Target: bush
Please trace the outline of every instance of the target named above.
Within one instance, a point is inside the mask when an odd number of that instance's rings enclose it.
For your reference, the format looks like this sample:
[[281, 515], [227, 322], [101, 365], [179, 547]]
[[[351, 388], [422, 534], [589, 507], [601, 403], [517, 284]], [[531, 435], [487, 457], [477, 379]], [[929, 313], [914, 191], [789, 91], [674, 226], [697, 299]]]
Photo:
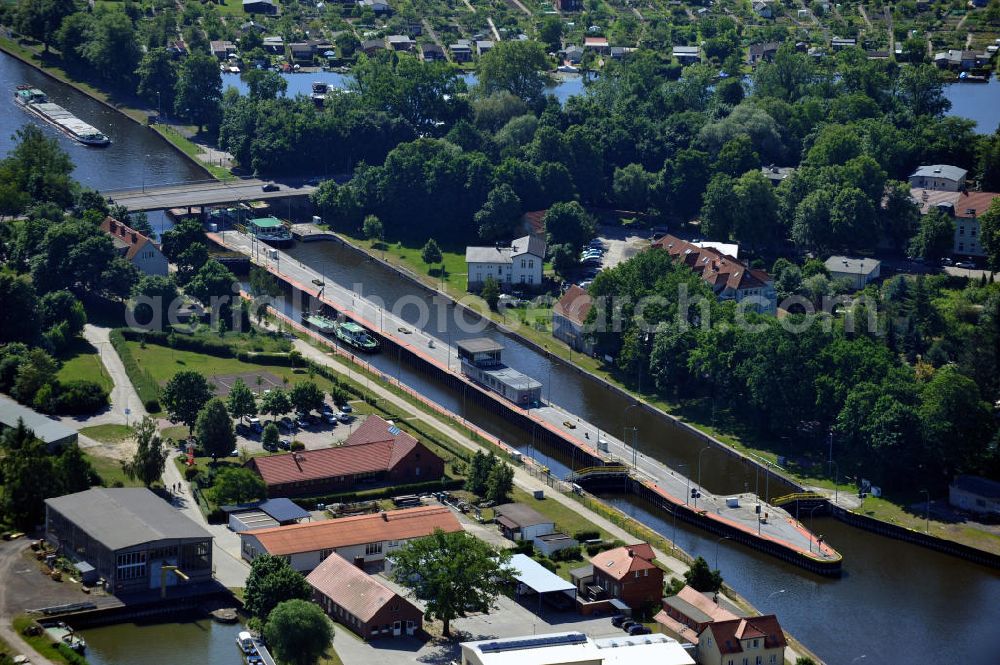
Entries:
[[195, 466], [189, 466], [184, 468], [184, 477], [186, 481], [190, 482], [194, 480], [198, 477], [200, 473], [199, 469]]
[[291, 499], [297, 504], [306, 509], [312, 509], [315, 504], [320, 503], [328, 504], [353, 502], [379, 499], [408, 494], [418, 494], [461, 489], [464, 485], [464, 479], [452, 479], [447, 477], [440, 480], [409, 484], [391, 486], [360, 491], [310, 497], [299, 497]]
[[595, 540], [600, 538], [600, 532], [596, 530], [581, 530], [573, 533], [573, 538], [578, 541], [583, 542], [589, 540]]
[[108, 392], [101, 386], [93, 381], [85, 380], [78, 380], [60, 384], [57, 396], [55, 400], [55, 412], [62, 415], [87, 415], [95, 413], [108, 405]]
[[260, 353], [244, 351], [240, 351], [236, 354], [236, 358], [241, 361], [261, 365], [284, 366], [291, 366], [293, 363], [291, 355], [287, 353], [265, 352]]
[[551, 572], [555, 573], [557, 569], [557, 565], [553, 562], [547, 558], [543, 557], [537, 557], [535, 560], [541, 565], [545, 568]]
[[586, 549], [588, 556], [593, 556], [601, 552], [623, 546], [625, 543], [620, 540], [615, 540], [610, 542], [604, 542], [595, 544], [587, 545]]
[[582, 560], [582, 555], [579, 547], [571, 547], [556, 551], [551, 556], [552, 561], [578, 561]]
[[291, 451], [300, 451], [305, 449], [305, 444], [302, 442], [297, 440], [293, 440], [290, 446]]
[[146, 410], [151, 413], [157, 413], [160, 409], [159, 400], [159, 385], [147, 371], [140, 367], [125, 343], [126, 334], [135, 335], [134, 331], [126, 329], [114, 329], [109, 335], [109, 340], [118, 354], [133, 385]]
[[512, 551], [516, 554], [523, 554], [532, 555], [534, 551], [534, 547], [532, 541], [524, 540], [518, 540], [516, 544]]

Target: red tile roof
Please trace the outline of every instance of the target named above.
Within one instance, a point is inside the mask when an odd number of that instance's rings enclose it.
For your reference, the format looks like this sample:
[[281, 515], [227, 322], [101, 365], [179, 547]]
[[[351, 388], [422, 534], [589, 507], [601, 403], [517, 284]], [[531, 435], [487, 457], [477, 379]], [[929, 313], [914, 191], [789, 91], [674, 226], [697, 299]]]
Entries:
[[764, 648], [775, 648], [787, 646], [786, 639], [775, 615], [764, 615], [764, 616], [740, 618], [727, 621], [717, 621], [710, 624], [704, 630], [711, 631], [720, 652], [724, 654], [733, 653], [741, 653], [743, 649], [740, 641], [750, 639], [764, 639]]
[[118, 246], [126, 248], [125, 257], [130, 260], [148, 243], [156, 245], [150, 238], [107, 215], [100, 227], [102, 231], [112, 236]]
[[577, 285], [572, 285], [562, 296], [553, 308], [553, 313], [560, 315], [580, 325], [583, 325], [593, 305], [593, 300], [589, 293], [584, 289]]
[[665, 250], [674, 258], [683, 263], [708, 283], [717, 294], [726, 289], [737, 290], [762, 287], [771, 280], [770, 276], [763, 270], [749, 268], [739, 260], [710, 247], [700, 247], [671, 235], [665, 235], [654, 243], [654, 246]]
[[956, 218], [975, 219], [982, 215], [990, 206], [993, 200], [1000, 197], [1000, 193], [988, 192], [953, 192], [913, 188], [911, 192], [911, 196], [920, 208], [922, 214], [926, 214], [935, 206], [942, 204], [952, 204]]
[[600, 570], [609, 576], [619, 581], [623, 579], [630, 573], [643, 570], [657, 568], [652, 562], [655, 556], [650, 545], [645, 543], [629, 545], [602, 552], [592, 557], [591, 562], [595, 571]]
[[461, 531], [462, 527], [453, 513], [445, 506], [421, 506], [372, 514], [276, 527], [245, 532], [240, 535], [255, 537], [270, 555], [280, 555], [340, 548], [355, 545], [396, 540], [408, 540], [428, 536], [438, 529], [449, 533]]
[[380, 609], [391, 603], [409, 603], [380, 582], [337, 554], [331, 554], [305, 578], [315, 590], [327, 597], [364, 623], [370, 621]]
[[412, 436], [402, 431], [375, 415], [370, 415], [340, 447], [301, 451], [251, 459], [248, 465], [255, 469], [268, 486], [279, 485], [296, 482], [387, 471], [393, 468], [406, 455], [421, 444]]

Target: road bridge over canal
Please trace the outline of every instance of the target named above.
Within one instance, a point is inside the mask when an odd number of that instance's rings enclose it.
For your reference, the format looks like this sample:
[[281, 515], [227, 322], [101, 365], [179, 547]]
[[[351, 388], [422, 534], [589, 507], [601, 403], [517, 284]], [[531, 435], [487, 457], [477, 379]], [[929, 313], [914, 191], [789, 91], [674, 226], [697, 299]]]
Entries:
[[225, 181], [212, 180], [116, 190], [106, 190], [101, 193], [132, 212], [237, 204], [250, 201], [304, 197], [315, 191], [316, 187], [305, 183], [280, 183], [253, 178]]

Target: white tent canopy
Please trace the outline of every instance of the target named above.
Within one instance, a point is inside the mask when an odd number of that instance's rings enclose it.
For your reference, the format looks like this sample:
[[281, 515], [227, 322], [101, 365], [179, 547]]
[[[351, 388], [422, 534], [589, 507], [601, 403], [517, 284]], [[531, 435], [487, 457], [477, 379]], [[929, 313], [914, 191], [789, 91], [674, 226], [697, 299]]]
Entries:
[[539, 594], [554, 592], [569, 592], [575, 595], [575, 586], [553, 573], [531, 558], [524, 554], [514, 554], [511, 559], [510, 564], [515, 572], [514, 577], [522, 584]]

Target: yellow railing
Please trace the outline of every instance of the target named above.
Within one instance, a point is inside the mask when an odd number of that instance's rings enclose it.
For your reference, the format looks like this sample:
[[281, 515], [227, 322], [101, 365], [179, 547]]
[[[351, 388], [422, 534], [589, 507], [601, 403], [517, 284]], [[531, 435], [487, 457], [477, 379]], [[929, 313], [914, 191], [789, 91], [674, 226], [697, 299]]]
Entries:
[[813, 492], [800, 492], [786, 495], [777, 498], [769, 502], [772, 506], [781, 506], [795, 501], [810, 500], [822, 500], [826, 498], [824, 495]]
[[577, 469], [573, 472], [573, 477], [576, 478], [583, 476], [598, 474], [620, 474], [628, 472], [628, 467], [624, 465], [607, 465], [603, 466], [596, 466]]

